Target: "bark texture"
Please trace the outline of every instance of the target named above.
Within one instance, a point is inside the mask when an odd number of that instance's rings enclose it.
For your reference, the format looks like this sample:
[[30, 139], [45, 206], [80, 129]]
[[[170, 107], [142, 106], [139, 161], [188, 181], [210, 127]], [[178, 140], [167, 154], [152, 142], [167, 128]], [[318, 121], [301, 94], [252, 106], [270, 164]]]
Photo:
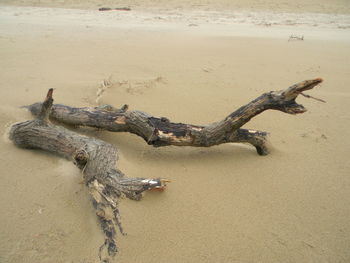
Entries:
[[[124, 105], [119, 109], [109, 105], [105, 105], [97, 107], [75, 108], [59, 104], [53, 105], [50, 115], [50, 118], [65, 124], [87, 126], [94, 127], [114, 132], [129, 132], [137, 135], [143, 138], [148, 144], [156, 147], [172, 145], [179, 146], [186, 146], [207, 147], [224, 143], [248, 143], [252, 145], [256, 148], [258, 154], [263, 155], [268, 154], [268, 149], [266, 145], [266, 132], [240, 128], [255, 116], [269, 109], [281, 111], [290, 114], [300, 114], [307, 110], [295, 101], [299, 93], [305, 96], [312, 97], [301, 93], [313, 88], [322, 82], [321, 78], [311, 80], [307, 80], [296, 84], [284, 90], [267, 92], [263, 94], [254, 100], [235, 111], [222, 120], [205, 126], [170, 122], [167, 118], [163, 117], [159, 118], [140, 111], [128, 111], [128, 106]], [[36, 103], [26, 107], [36, 116], [40, 113], [41, 107], [41, 103]]]
[[147, 143], [156, 147], [171, 145], [180, 146], [186, 146], [207, 147], [224, 143], [238, 142], [249, 143], [254, 146], [260, 156], [269, 153], [266, 144], [266, 132], [240, 128], [255, 116], [269, 109], [277, 110], [291, 114], [303, 113], [307, 110], [295, 101], [299, 94], [310, 98], [312, 96], [301, 93], [313, 88], [322, 82], [321, 78], [301, 82], [281, 91], [272, 91], [264, 94], [230, 114], [222, 120], [205, 126], [170, 122], [166, 117], [159, 118], [140, 111], [127, 111], [129, 106], [125, 105], [119, 109], [109, 105], [87, 108], [75, 108], [59, 104], [53, 105], [53, 90], [50, 89], [44, 102], [26, 106], [36, 117], [36, 119], [19, 123], [13, 125], [10, 131], [10, 139], [19, 147], [45, 150], [59, 155], [73, 161], [78, 168], [82, 171], [85, 183], [89, 189], [96, 212], [105, 236], [105, 243], [100, 247], [99, 254], [102, 262], [108, 262], [117, 252], [116, 237], [117, 229], [124, 233], [119, 219], [118, 202], [120, 196], [124, 195], [130, 199], [139, 200], [144, 190], [163, 189], [167, 181], [163, 179], [129, 178], [116, 168], [117, 156], [117, 150], [113, 145], [97, 139], [81, 135], [49, 122], [49, 117], [59, 122], [72, 125], [90, 126], [115, 132], [130, 132], [143, 138]]
[[96, 212], [105, 236], [105, 243], [100, 247], [99, 254], [101, 262], [108, 262], [115, 254], [117, 250], [116, 235], [118, 227], [122, 234], [124, 233], [119, 219], [118, 202], [119, 197], [122, 195], [134, 200], [139, 200], [143, 191], [157, 188], [163, 189], [167, 180], [159, 179], [131, 178], [126, 177], [121, 171], [116, 168], [117, 156], [117, 150], [113, 145], [97, 139], [81, 135], [59, 126], [54, 125], [49, 122], [48, 118], [53, 102], [52, 95], [53, 91], [50, 89], [44, 102], [40, 106], [38, 110], [36, 119], [15, 124], [11, 127], [10, 134], [10, 138], [17, 146], [25, 148], [45, 150], [59, 155], [74, 162], [78, 168], [82, 170], [84, 181], [89, 189]]

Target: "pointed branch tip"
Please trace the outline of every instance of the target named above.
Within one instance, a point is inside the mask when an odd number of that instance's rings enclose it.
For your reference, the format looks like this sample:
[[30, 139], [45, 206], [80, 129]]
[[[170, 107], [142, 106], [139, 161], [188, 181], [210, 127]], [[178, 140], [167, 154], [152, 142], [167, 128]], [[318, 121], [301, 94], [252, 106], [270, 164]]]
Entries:
[[51, 87], [48, 91], [47, 95], [43, 103], [42, 102], [41, 111], [39, 115], [38, 114], [38, 119], [40, 119], [46, 121], [47, 121], [52, 107], [53, 101], [52, 94], [53, 96], [53, 90]]
[[322, 78], [315, 78], [317, 79], [308, 80], [304, 81], [298, 84], [300, 85], [298, 89], [300, 92], [311, 89], [315, 87], [324, 81], [323, 80]]
[[46, 101], [48, 99], [52, 99], [53, 92], [53, 88], [50, 88], [48, 91], [46, 98]]

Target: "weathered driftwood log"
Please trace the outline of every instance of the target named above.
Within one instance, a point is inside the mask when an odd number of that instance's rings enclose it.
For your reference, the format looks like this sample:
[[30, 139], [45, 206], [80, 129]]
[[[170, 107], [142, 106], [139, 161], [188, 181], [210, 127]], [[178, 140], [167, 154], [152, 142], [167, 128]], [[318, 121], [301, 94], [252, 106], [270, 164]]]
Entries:
[[[169, 145], [207, 147], [224, 143], [248, 143], [254, 146], [260, 155], [264, 155], [268, 154], [268, 149], [266, 145], [266, 132], [240, 128], [255, 116], [268, 109], [278, 110], [286, 113], [293, 114], [303, 113], [307, 110], [295, 101], [299, 94], [309, 97], [311, 96], [303, 94], [302, 92], [313, 88], [323, 81], [321, 78], [311, 80], [307, 80], [294, 85], [284, 90], [265, 93], [260, 96], [246, 105], [233, 112], [224, 119], [206, 126], [170, 122], [167, 118], [157, 118], [140, 111], [128, 111], [128, 106], [126, 105], [119, 109], [106, 105], [97, 107], [75, 108], [59, 104], [53, 105], [50, 117], [53, 119], [66, 124], [96, 127], [110, 131], [117, 132], [129, 132], [138, 135], [144, 139], [147, 143], [156, 147]], [[36, 103], [26, 107], [35, 115], [39, 115], [42, 103]]]
[[117, 250], [116, 239], [116, 232], [118, 228], [123, 233], [119, 219], [118, 202], [118, 198], [123, 194], [128, 198], [136, 200], [140, 199], [142, 191], [164, 187], [166, 180], [160, 179], [130, 178], [125, 177], [123, 173], [116, 168], [117, 154], [116, 148], [112, 145], [100, 140], [91, 137], [83, 136], [59, 126], [53, 125], [47, 120], [53, 103], [51, 88], [48, 93], [45, 101], [41, 104], [35, 120], [18, 123], [13, 125], [10, 131], [10, 139], [17, 145], [24, 148], [39, 149], [45, 150], [62, 156], [72, 161], [82, 170], [84, 181], [89, 189], [98, 218], [105, 235], [105, 242], [100, 248], [99, 254], [102, 262], [108, 262], [109, 258], [113, 257]]

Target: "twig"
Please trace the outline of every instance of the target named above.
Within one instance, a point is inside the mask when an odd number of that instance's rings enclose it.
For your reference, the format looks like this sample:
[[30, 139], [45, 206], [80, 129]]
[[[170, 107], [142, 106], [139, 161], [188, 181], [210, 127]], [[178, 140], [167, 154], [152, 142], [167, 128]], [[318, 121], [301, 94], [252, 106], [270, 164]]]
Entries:
[[121, 11], [131, 11], [131, 8], [127, 7], [123, 7], [111, 8], [107, 7], [103, 7], [98, 9], [100, 11], [114, 11], [112, 10]]
[[314, 99], [321, 102], [326, 103], [326, 101], [322, 99], [317, 98], [307, 94], [305, 94], [301, 92], [300, 94], [305, 97], [308, 98]]

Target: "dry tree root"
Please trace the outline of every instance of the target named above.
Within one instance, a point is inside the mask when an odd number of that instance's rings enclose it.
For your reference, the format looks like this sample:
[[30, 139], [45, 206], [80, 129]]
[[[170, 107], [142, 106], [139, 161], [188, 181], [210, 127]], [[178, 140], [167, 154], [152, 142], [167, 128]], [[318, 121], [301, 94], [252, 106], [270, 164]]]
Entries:
[[[305, 112], [307, 110], [295, 101], [299, 94], [310, 98], [314, 97], [301, 93], [313, 88], [322, 82], [321, 78], [311, 80], [307, 80], [294, 85], [284, 90], [265, 93], [260, 96], [246, 105], [233, 112], [222, 120], [205, 126], [170, 122], [167, 118], [163, 117], [160, 118], [151, 116], [146, 113], [139, 111], [128, 111], [128, 105], [125, 105], [118, 109], [110, 105], [105, 105], [97, 107], [75, 108], [59, 104], [53, 105], [50, 117], [54, 120], [67, 124], [78, 126], [78, 125], [94, 127], [115, 132], [129, 132], [137, 135], [143, 138], [148, 144], [156, 147], [172, 145], [181, 146], [186, 146], [207, 147], [224, 143], [249, 143], [255, 147], [259, 155], [264, 155], [268, 154], [268, 149], [266, 145], [266, 132], [240, 128], [252, 118], [266, 110], [278, 110], [290, 114], [297, 114]], [[42, 103], [37, 103], [26, 106], [36, 117], [40, 112]]]
[[134, 200], [139, 200], [142, 194], [145, 190], [158, 189], [163, 189], [167, 180], [161, 179], [129, 178], [125, 177], [121, 171], [116, 168], [117, 154], [117, 149], [112, 145], [100, 140], [75, 133], [62, 127], [51, 124], [48, 119], [52, 106], [53, 101], [52, 96], [53, 90], [50, 89], [44, 102], [39, 105], [36, 119], [15, 124], [11, 127], [10, 134], [10, 138], [17, 146], [32, 149], [42, 149], [59, 155], [73, 161], [78, 168], [82, 170], [85, 184], [89, 189], [96, 212], [98, 218], [105, 236], [105, 242], [101, 247], [99, 253], [102, 262], [108, 262], [114, 256], [117, 251], [116, 236], [118, 228], [122, 234], [124, 233], [120, 223], [118, 207], [118, 199], [122, 195]]

